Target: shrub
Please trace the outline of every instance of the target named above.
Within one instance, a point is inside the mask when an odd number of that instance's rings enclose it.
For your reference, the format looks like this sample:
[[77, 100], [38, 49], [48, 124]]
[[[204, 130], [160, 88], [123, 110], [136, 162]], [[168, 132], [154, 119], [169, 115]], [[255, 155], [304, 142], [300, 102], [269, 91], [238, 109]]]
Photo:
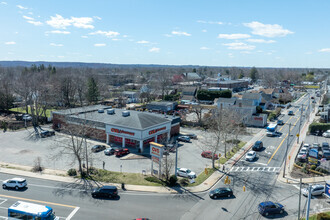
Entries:
[[326, 174], [328, 174], [328, 170], [321, 168], [319, 168], [319, 172]]
[[94, 167], [89, 167], [89, 172], [90, 174], [94, 174], [94, 175], [98, 174], [98, 169]]
[[179, 181], [181, 186], [187, 186], [189, 183], [188, 179], [182, 178], [184, 179], [182, 179]]
[[302, 172], [308, 174], [309, 172], [307, 166], [307, 164], [304, 164], [302, 169], [301, 170]]
[[305, 164], [299, 161], [298, 161], [295, 163], [299, 166], [303, 167], [304, 165]]
[[145, 177], [144, 179], [150, 182], [152, 182], [162, 184], [162, 181], [156, 177], [154, 176], [147, 176], [149, 177]]
[[311, 168], [313, 170], [317, 169], [316, 168], [316, 165], [312, 165]]
[[68, 170], [67, 173], [69, 176], [76, 176], [77, 174], [77, 173], [76, 169], [72, 168]]
[[43, 171], [43, 167], [41, 165], [41, 161], [42, 161], [41, 157], [37, 157], [34, 161], [34, 165], [32, 169], [33, 172], [39, 172]]
[[317, 218], [315, 219], [320, 220], [330, 220], [330, 215], [326, 213], [319, 213], [318, 215], [317, 213]]
[[170, 186], [174, 186], [177, 182], [178, 179], [177, 178], [175, 175], [171, 175], [169, 180], [169, 184]]

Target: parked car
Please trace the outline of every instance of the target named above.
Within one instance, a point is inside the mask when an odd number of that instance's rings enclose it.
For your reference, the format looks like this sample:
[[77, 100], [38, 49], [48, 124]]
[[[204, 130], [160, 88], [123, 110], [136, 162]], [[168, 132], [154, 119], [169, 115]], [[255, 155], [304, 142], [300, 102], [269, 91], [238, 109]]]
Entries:
[[42, 131], [41, 131], [40, 135], [42, 138], [49, 137], [55, 135], [55, 131], [51, 131], [46, 130]]
[[[201, 155], [201, 156], [205, 158], [209, 158], [212, 159], [212, 152], [210, 151], [203, 151]], [[214, 153], [214, 158], [213, 156], [214, 160], [218, 159], [218, 155]]]
[[288, 115], [294, 115], [293, 111], [291, 109], [288, 113]]
[[196, 178], [196, 176], [195, 172], [193, 172], [190, 170], [186, 168], [178, 168], [177, 171], [177, 175], [183, 177], [187, 177], [191, 179]]
[[119, 157], [129, 154], [130, 152], [127, 148], [123, 148], [121, 149], [116, 149], [114, 153], [115, 155], [115, 156]]
[[106, 149], [105, 148], [104, 153], [105, 155], [110, 156], [108, 155], [113, 155], [115, 152], [116, 151], [112, 148], [110, 147]]
[[330, 160], [330, 150], [329, 149], [325, 149], [323, 150], [319, 153], [321, 157], [326, 159], [329, 160]]
[[26, 114], [25, 113], [22, 117], [22, 120], [31, 121], [32, 119], [32, 117], [30, 115]]
[[329, 144], [327, 142], [323, 142], [322, 145], [322, 150], [325, 149], [329, 149]]
[[253, 151], [259, 151], [263, 149], [263, 142], [261, 141], [256, 141], [252, 148]]
[[313, 95], [311, 98], [312, 99], [314, 99]]
[[284, 211], [284, 206], [279, 203], [275, 203], [270, 201], [265, 201], [267, 202], [261, 202], [258, 206], [258, 210], [261, 215], [266, 216], [270, 215], [271, 214], [275, 214], [280, 213], [281, 215]]
[[328, 138], [330, 137], [330, 130], [328, 130], [322, 134], [323, 137]]
[[253, 161], [256, 157], [256, 152], [254, 151], [251, 151], [247, 152], [247, 153], [245, 157], [245, 160], [249, 161]]
[[277, 120], [277, 125], [283, 125], [284, 124], [283, 120]]
[[190, 142], [190, 137], [186, 136], [180, 136], [176, 139], [179, 141], [186, 142]]
[[316, 150], [321, 151], [322, 149], [322, 148], [319, 143], [313, 143], [311, 149], [318, 149]]
[[191, 133], [189, 134], [184, 135], [187, 136], [191, 139], [198, 139], [196, 134]]
[[306, 154], [307, 155], [308, 154], [308, 150], [301, 148], [303, 149], [300, 149], [299, 153]]
[[231, 197], [233, 196], [233, 192], [232, 189], [231, 189], [227, 187], [220, 187], [222, 188], [217, 188], [213, 190], [212, 189], [209, 193], [209, 197], [213, 199], [216, 199], [222, 197]]
[[2, 185], [3, 189], [9, 188], [13, 188], [17, 190], [20, 189], [25, 188], [27, 185], [27, 181], [25, 179], [21, 178], [11, 178], [13, 179], [8, 179], [3, 181]]
[[276, 132], [268, 131], [266, 132], [266, 136], [271, 137], [273, 137], [277, 135], [277, 133]]
[[92, 152], [96, 153], [94, 152], [99, 152], [105, 150], [106, 148], [106, 146], [102, 145], [95, 145], [91, 148]]
[[[322, 195], [325, 191], [325, 186], [323, 185], [315, 184], [317, 185], [312, 185], [311, 190], [311, 195], [314, 196]], [[307, 197], [309, 192], [308, 189], [309, 188], [305, 188], [303, 189], [302, 190], [302, 194]]]
[[108, 198], [114, 198], [118, 196], [118, 191], [116, 187], [114, 186], [104, 186], [97, 188], [93, 190], [91, 194], [93, 198], [99, 197]]
[[301, 162], [305, 162], [307, 158], [307, 155], [305, 153], [299, 152], [297, 155], [297, 161]]

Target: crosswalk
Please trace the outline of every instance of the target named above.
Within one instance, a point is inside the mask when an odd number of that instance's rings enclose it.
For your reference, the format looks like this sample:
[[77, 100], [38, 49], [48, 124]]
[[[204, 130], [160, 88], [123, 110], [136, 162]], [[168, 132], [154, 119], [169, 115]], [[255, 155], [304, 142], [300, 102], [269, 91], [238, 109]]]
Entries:
[[282, 167], [232, 167], [230, 171], [231, 172], [279, 172], [281, 168]]

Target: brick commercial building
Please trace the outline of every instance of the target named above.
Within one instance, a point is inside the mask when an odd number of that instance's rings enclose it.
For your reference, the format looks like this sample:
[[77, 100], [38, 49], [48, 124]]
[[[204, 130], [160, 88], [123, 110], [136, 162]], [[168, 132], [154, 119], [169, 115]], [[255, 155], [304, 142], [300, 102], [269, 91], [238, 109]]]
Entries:
[[52, 112], [53, 116], [53, 128], [56, 130], [61, 130], [78, 128], [85, 124], [89, 128], [85, 135], [88, 137], [104, 141], [108, 144], [115, 144], [124, 147], [131, 147], [139, 149], [143, 151], [145, 147], [149, 147], [149, 142], [156, 142], [160, 143], [170, 139], [171, 136], [179, 134], [180, 128], [180, 118], [176, 116], [167, 116], [159, 114], [135, 111], [131, 111], [120, 109], [113, 109], [109, 106], [98, 105], [94, 106], [90, 106], [56, 111]]

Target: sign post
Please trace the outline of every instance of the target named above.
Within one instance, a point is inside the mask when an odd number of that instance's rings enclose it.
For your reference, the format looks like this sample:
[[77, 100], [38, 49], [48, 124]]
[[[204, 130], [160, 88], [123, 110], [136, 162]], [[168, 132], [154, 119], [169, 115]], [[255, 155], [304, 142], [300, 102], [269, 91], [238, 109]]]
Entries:
[[150, 142], [150, 154], [152, 159], [151, 163], [151, 167], [152, 175], [154, 172], [153, 167], [153, 163], [159, 164], [158, 165], [158, 175], [160, 179], [161, 177], [161, 161], [163, 156], [164, 146], [164, 145], [153, 142]]

